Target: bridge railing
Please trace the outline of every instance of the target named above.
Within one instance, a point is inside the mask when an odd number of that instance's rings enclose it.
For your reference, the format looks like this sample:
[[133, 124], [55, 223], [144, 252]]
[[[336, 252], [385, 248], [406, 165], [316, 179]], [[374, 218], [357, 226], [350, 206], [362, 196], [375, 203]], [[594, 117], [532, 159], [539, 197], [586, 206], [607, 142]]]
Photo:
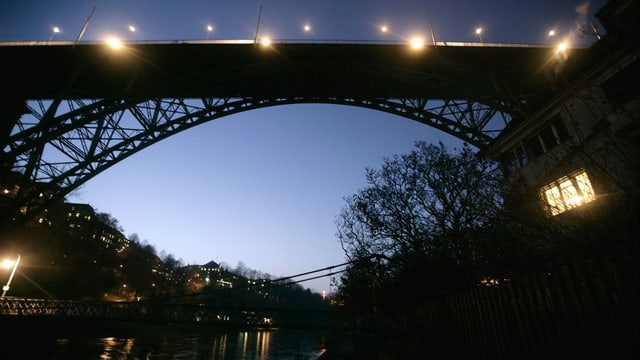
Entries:
[[123, 302], [37, 299], [29, 298], [6, 297], [0, 300], [0, 316], [43, 318], [87, 319], [99, 321], [130, 321], [197, 324], [215, 324], [219, 325], [260, 327], [267, 326], [307, 328], [345, 327], [350, 325], [347, 314], [335, 311], [315, 310], [232, 308], [212, 306], [201, 304], [182, 304], [146, 302]]
[[[273, 45], [282, 44], [299, 44], [303, 45], [324, 44], [329, 45], [333, 44], [340, 45], [383, 45], [400, 46], [407, 45], [408, 41], [370, 40], [364, 40], [318, 39], [313, 40], [305, 39], [271, 39], [269, 43]], [[228, 45], [257, 44], [256, 40], [248, 39], [215, 39], [211, 40], [197, 39], [187, 39], [183, 40], [130, 40], [123, 42], [127, 45], [174, 45], [187, 44], [210, 45]], [[428, 46], [455, 47], [496, 47], [519, 48], [554, 48], [552, 44], [501, 43], [481, 42], [442, 41], [437, 41], [424, 44]], [[103, 41], [84, 41], [77, 43], [70, 41], [22, 41], [0, 42], [0, 46], [46, 46], [93, 45], [99, 45], [106, 43]], [[572, 47], [585, 48], [588, 46], [576, 45]]]

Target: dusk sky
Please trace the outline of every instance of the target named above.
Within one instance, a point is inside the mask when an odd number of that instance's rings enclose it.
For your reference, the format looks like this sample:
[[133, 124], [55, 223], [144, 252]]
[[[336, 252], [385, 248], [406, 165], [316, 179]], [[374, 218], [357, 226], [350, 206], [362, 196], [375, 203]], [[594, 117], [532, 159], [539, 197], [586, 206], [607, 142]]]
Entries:
[[[343, 199], [366, 185], [364, 175], [366, 167], [379, 168], [383, 158], [412, 151], [415, 141], [439, 142], [459, 147], [461, 142], [438, 130], [397, 116], [360, 108], [332, 105], [288, 105], [246, 112], [215, 120], [175, 135], [136, 154], [95, 177], [66, 199], [70, 202], [89, 203], [99, 211], [109, 213], [119, 220], [127, 235], [135, 233], [161, 251], [173, 255], [187, 264], [201, 264], [213, 260], [235, 267], [240, 260], [248, 267], [280, 277], [343, 263], [346, 259], [336, 236], [335, 218], [345, 203]], [[259, 37], [308, 41], [337, 40], [369, 40], [399, 42], [416, 35], [431, 39], [429, 12], [437, 41], [475, 42], [480, 40], [474, 29], [483, 27], [482, 39], [485, 43], [552, 44], [569, 37], [572, 44], [592, 44], [596, 37], [575, 31], [579, 27], [596, 21], [593, 15], [607, 1], [561, 0], [533, 1], [498, 0], [478, 1], [453, 0], [443, 1], [254, 0], [204, 1], [149, 0], [143, 1], [52, 1], [0, 0], [0, 41], [74, 41], [95, 5], [95, 10], [81, 41], [100, 41], [111, 35], [130, 41], [249, 39], [255, 38], [259, 11], [262, 6]], [[329, 278], [301, 284], [316, 291], [329, 290]], [[379, 30], [384, 24], [390, 29], [385, 34]], [[557, 31], [553, 37], [548, 36], [550, 29]], [[53, 34], [54, 25], [62, 31]]]

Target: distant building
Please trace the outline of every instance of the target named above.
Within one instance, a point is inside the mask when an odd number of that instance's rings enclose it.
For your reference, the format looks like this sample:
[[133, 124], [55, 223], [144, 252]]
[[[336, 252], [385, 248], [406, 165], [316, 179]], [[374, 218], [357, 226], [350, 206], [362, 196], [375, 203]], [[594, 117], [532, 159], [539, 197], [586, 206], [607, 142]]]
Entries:
[[[0, 225], [11, 223], [15, 223], [19, 217], [25, 216], [30, 209], [48, 203], [50, 207], [57, 205], [51, 202], [53, 195], [49, 184], [43, 183], [34, 183], [21, 189], [22, 174], [13, 171], [5, 173], [3, 178], [0, 178]], [[27, 222], [27, 226], [46, 226], [51, 225], [48, 208], [44, 208], [32, 219]], [[21, 192], [25, 192], [31, 194], [31, 202], [27, 205], [22, 205], [18, 208], [19, 212], [14, 214], [15, 201]]]
[[76, 232], [88, 232], [92, 240], [117, 253], [123, 252], [129, 248], [131, 242], [119, 230], [112, 227], [99, 221], [93, 207], [87, 204], [65, 203], [58, 210], [64, 215], [64, 223], [68, 230]]
[[218, 288], [229, 288], [233, 287], [233, 275], [227, 271], [220, 265], [213, 261], [211, 261], [203, 265], [190, 265], [182, 267], [180, 271], [188, 288], [192, 291], [200, 291], [205, 287], [211, 286]]
[[640, 12], [639, 0], [611, 0], [596, 15], [607, 31], [605, 35], [599, 34], [594, 26], [594, 34], [599, 40], [589, 49], [587, 58], [582, 61], [579, 69], [568, 80], [562, 70], [554, 80], [558, 90], [557, 94], [548, 94], [550, 98], [535, 108], [529, 116], [513, 122], [487, 150], [488, 154], [500, 159], [508, 179], [515, 183], [522, 183], [537, 189], [547, 208], [549, 214], [557, 215], [576, 207], [605, 198], [638, 196], [640, 157], [640, 56], [637, 17]]

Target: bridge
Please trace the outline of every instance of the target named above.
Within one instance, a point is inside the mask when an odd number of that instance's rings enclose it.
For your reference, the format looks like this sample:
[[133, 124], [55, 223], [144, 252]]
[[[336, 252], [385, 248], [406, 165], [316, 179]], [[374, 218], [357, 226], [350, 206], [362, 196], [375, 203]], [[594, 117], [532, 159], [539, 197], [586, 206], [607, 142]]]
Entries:
[[79, 320], [111, 322], [128, 322], [197, 325], [214, 325], [228, 327], [253, 328], [275, 328], [284, 327], [307, 328], [326, 328], [331, 320], [331, 326], [347, 326], [348, 313], [342, 311], [293, 309], [283, 308], [258, 308], [218, 306], [202, 303], [191, 303], [166, 301], [156, 302], [143, 301], [123, 302], [92, 300], [63, 300], [32, 298], [3, 297], [0, 301], [0, 320], [7, 321], [15, 320], [24, 321], [29, 319], [42, 321], [67, 320]]
[[1, 72], [7, 95], [0, 99], [0, 144], [0, 167], [7, 205], [1, 210], [13, 217], [21, 207], [23, 215], [34, 214], [45, 208], [47, 202], [58, 200], [104, 170], [133, 154], [167, 137], [197, 125], [232, 114], [277, 105], [311, 103], [350, 105], [386, 112], [420, 122], [457, 137], [481, 149], [489, 145], [513, 119], [526, 119], [530, 108], [546, 101], [588, 61], [587, 49], [573, 48], [568, 53], [546, 46], [463, 43], [438, 43], [416, 49], [404, 44], [374, 43], [273, 43], [267, 46], [249, 41], [187, 41], [154, 43], [137, 42], [111, 47], [103, 43], [38, 42], [0, 44]]

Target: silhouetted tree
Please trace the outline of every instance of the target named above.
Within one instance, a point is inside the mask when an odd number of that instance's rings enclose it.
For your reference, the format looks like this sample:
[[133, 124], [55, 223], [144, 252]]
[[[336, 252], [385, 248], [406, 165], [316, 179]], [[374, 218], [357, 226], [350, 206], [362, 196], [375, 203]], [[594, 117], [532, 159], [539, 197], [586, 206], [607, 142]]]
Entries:
[[95, 216], [97, 220], [113, 229], [123, 232], [124, 231], [119, 222], [115, 217], [108, 213], [102, 212], [96, 212]]
[[451, 154], [443, 144], [435, 145], [417, 142], [415, 150], [408, 154], [385, 159], [380, 170], [367, 168], [366, 173], [367, 186], [344, 200], [348, 203], [341, 211], [337, 219], [338, 237], [347, 256], [352, 260], [365, 258], [372, 255], [384, 258], [389, 267], [401, 266], [415, 258], [428, 257], [435, 260], [445, 261], [461, 265], [477, 263], [481, 258], [474, 234], [489, 223], [501, 207], [502, 201], [500, 194], [501, 173], [496, 163], [488, 159], [477, 157], [467, 144], [456, 154]]
[[472, 268], [487, 261], [487, 256], [484, 252], [482, 231], [491, 222], [502, 207], [501, 188], [501, 172], [497, 163], [476, 155], [468, 145], [451, 153], [442, 143], [437, 145], [417, 142], [414, 150], [407, 154], [384, 159], [381, 169], [366, 169], [367, 186], [345, 200], [346, 204], [337, 217], [338, 237], [347, 256], [353, 263], [343, 275], [338, 295], [347, 308], [357, 313], [359, 321], [382, 337], [402, 342], [411, 339], [407, 345], [413, 345], [424, 340], [425, 331], [430, 330], [429, 317], [421, 318], [419, 314], [426, 314], [429, 304], [453, 290], [478, 280]]

